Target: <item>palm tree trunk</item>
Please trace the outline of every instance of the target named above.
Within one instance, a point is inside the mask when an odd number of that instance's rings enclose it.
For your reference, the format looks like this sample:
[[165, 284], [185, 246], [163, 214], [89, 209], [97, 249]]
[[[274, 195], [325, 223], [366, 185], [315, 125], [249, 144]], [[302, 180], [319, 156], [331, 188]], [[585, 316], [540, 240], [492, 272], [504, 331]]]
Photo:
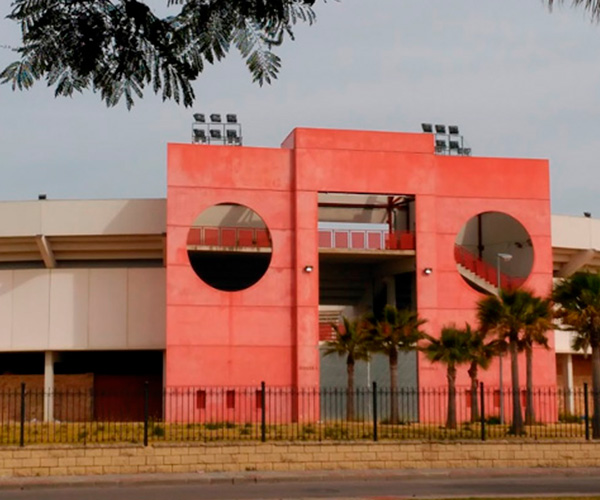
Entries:
[[592, 435], [593, 439], [600, 439], [600, 346], [592, 346], [592, 394], [593, 404], [592, 427]]
[[447, 416], [446, 427], [449, 429], [457, 429], [456, 408], [456, 391], [455, 387], [456, 375], [456, 367], [452, 364], [448, 364], [447, 372], [448, 390], [448, 401]]
[[395, 424], [399, 424], [398, 405], [398, 392], [397, 381], [398, 359], [398, 353], [395, 347], [389, 351], [390, 384], [390, 423]]
[[468, 374], [471, 380], [471, 387], [470, 391], [471, 395], [471, 422], [474, 423], [480, 420], [479, 412], [478, 397], [478, 367], [476, 362], [472, 362], [468, 371]]
[[346, 407], [346, 419], [349, 421], [354, 420], [355, 411], [354, 390], [354, 359], [348, 354], [347, 361], [347, 384]]
[[526, 398], [525, 421], [526, 425], [532, 425], [535, 423], [535, 419], [533, 395], [533, 351], [532, 346], [527, 346], [525, 352], [526, 350]]
[[513, 406], [513, 416], [511, 428], [511, 432], [516, 435], [524, 435], [524, 428], [522, 410], [520, 396], [519, 369], [518, 371], [518, 347], [516, 341], [511, 340], [509, 344], [511, 359], [512, 396]]

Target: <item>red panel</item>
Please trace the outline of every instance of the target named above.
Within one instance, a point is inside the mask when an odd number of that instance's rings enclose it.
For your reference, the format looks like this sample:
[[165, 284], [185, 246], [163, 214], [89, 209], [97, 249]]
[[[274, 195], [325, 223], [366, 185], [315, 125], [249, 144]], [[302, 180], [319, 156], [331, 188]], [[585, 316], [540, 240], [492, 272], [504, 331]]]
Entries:
[[253, 229], [238, 229], [238, 245], [241, 247], [251, 247], [255, 246], [253, 239]]
[[400, 235], [400, 249], [406, 250], [410, 250], [415, 248], [415, 237], [413, 233], [411, 233], [405, 232]]
[[387, 234], [386, 237], [386, 249], [391, 249], [391, 250], [395, 249], [399, 249], [399, 243], [397, 239], [395, 234]]
[[219, 237], [219, 228], [212, 228], [206, 227], [203, 229], [204, 233], [204, 245], [211, 246], [217, 246], [220, 244]]
[[232, 228], [221, 228], [220, 232], [221, 240], [220, 245], [224, 247], [233, 247], [237, 246], [236, 229]]
[[262, 229], [257, 229], [256, 232], [256, 245], [259, 247], [263, 248], [267, 248], [271, 247], [271, 242], [269, 236], [268, 230]]
[[190, 228], [187, 241], [188, 245], [192, 245], [196, 246], [201, 244], [201, 229], [199, 228]]
[[334, 234], [334, 242], [335, 240], [334, 247], [337, 248], [348, 248], [349, 246], [349, 241], [348, 232], [336, 231]]
[[331, 231], [321, 230], [318, 234], [319, 248], [331, 248], [332, 246], [332, 233]]
[[365, 247], [365, 235], [363, 231], [358, 232], [353, 231], [351, 234], [352, 248], [357, 249], [364, 249]]
[[367, 245], [369, 249], [380, 249], [382, 248], [382, 244], [381, 242], [382, 236], [381, 232], [368, 232], [367, 235]]

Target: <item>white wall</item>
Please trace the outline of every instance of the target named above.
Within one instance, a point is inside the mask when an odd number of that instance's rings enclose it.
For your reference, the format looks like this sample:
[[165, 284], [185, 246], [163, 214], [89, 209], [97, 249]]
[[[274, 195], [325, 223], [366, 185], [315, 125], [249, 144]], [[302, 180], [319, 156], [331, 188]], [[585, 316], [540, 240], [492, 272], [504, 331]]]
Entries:
[[74, 350], [161, 349], [165, 348], [165, 268], [121, 268], [115, 269], [96, 268], [92, 269], [66, 269], [0, 270], [0, 351]]
[[0, 236], [10, 237], [43, 234], [50, 236], [122, 234], [163, 234], [166, 230], [166, 199], [124, 199], [122, 200], [51, 200], [16, 202], [0, 202]]

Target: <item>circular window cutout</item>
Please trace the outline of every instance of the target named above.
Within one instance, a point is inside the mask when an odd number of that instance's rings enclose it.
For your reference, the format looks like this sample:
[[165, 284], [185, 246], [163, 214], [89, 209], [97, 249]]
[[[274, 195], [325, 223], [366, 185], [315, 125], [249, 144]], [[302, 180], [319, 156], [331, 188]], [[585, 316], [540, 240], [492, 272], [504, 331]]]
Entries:
[[272, 253], [272, 244], [270, 234], [263, 219], [250, 208], [237, 204], [218, 204], [207, 209], [197, 217], [188, 233], [187, 250], [190, 263], [197, 276], [207, 284], [221, 291], [238, 291], [246, 289], [258, 282], [266, 272], [270, 264]]
[[455, 239], [455, 257], [457, 268], [461, 276], [471, 287], [480, 292], [487, 293], [497, 293], [498, 289], [514, 289], [522, 285], [528, 277], [532, 269], [534, 253], [531, 237], [521, 223], [514, 218], [506, 214], [498, 212], [485, 212], [472, 217], [462, 228]]

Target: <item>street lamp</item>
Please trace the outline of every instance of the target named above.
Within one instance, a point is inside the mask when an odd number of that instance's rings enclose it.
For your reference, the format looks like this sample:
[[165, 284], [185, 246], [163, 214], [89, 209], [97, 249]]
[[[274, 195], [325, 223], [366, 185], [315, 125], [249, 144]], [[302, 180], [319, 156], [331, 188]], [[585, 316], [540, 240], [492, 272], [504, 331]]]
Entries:
[[[500, 424], [503, 425], [504, 423], [504, 410], [503, 387], [503, 354], [501, 351], [499, 358], [499, 387], [500, 409]], [[503, 253], [497, 253], [497, 293], [498, 297], [500, 296], [501, 286], [501, 262], [508, 262], [513, 259], [513, 254]]]

